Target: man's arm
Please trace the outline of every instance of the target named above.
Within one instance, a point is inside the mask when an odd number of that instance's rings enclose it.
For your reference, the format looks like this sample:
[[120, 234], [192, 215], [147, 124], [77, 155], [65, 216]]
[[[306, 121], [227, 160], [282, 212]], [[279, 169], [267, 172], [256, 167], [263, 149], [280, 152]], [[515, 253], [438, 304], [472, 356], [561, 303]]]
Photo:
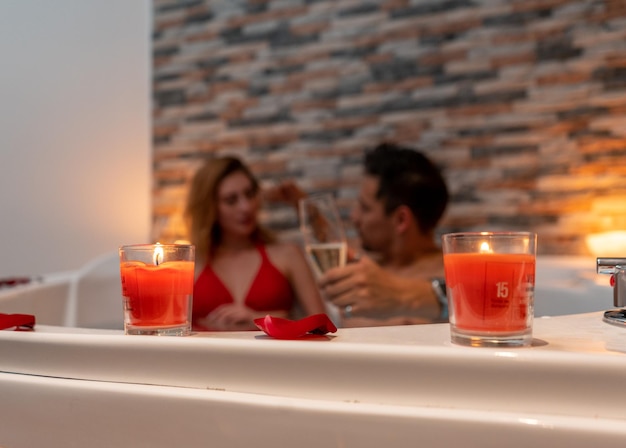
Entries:
[[358, 262], [330, 270], [320, 279], [320, 285], [325, 296], [343, 311], [348, 305], [352, 317], [384, 319], [400, 318], [411, 319], [418, 319], [423, 322], [438, 322], [441, 314], [442, 308], [433, 287], [431, 280], [426, 278], [406, 277], [395, 274], [381, 267], [368, 257], [362, 257]]

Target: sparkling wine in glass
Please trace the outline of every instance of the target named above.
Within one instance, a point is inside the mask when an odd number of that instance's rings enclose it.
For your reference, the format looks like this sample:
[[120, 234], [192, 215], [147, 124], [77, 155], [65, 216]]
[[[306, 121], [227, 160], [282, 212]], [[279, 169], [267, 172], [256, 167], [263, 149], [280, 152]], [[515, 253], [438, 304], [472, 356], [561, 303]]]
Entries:
[[334, 267], [346, 265], [347, 256], [347, 242], [342, 222], [333, 196], [329, 194], [320, 194], [301, 199], [299, 205], [300, 228], [304, 239], [305, 249], [318, 275], [322, 274]]

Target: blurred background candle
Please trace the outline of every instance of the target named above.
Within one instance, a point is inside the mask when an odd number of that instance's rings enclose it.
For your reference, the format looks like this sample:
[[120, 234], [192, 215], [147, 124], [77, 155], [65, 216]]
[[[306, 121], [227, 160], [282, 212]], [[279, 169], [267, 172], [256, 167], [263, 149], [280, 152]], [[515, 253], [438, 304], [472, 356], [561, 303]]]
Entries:
[[191, 328], [191, 314], [194, 274], [194, 247], [190, 245], [164, 244], [153, 244], [122, 246], [120, 250], [120, 270], [122, 289], [124, 300], [124, 325], [126, 334], [165, 335], [189, 335]]
[[528, 345], [532, 342], [532, 331], [535, 267], [536, 235], [526, 232], [483, 232], [447, 234], [443, 236], [443, 242], [445, 273], [450, 312], [451, 336], [453, 342], [465, 345], [490, 346], [505, 346]]

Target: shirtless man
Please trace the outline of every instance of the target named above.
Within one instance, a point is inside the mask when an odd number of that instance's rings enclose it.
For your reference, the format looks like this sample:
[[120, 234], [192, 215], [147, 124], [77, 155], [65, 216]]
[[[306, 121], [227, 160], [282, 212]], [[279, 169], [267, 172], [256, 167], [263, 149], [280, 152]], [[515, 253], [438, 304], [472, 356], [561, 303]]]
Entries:
[[[367, 326], [441, 322], [447, 320], [447, 306], [443, 276], [443, 257], [434, 237], [436, 228], [446, 208], [449, 196], [445, 182], [438, 168], [420, 152], [384, 143], [366, 153], [364, 161], [364, 174], [357, 203], [353, 209], [351, 218], [359, 234], [364, 254], [354, 258], [345, 266], [328, 270], [318, 281], [324, 296], [341, 310], [344, 326]], [[304, 194], [293, 184], [284, 184], [282, 197], [294, 199]]]

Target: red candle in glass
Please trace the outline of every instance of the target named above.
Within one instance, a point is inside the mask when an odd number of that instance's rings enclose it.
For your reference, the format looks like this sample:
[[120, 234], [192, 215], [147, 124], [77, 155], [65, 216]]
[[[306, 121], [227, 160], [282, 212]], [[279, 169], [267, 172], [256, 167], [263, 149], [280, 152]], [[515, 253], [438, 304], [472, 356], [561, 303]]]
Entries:
[[444, 254], [446, 283], [448, 294], [453, 300], [455, 324], [461, 330], [507, 332], [523, 330], [529, 326], [529, 311], [533, 311], [529, 303], [533, 297], [535, 265], [535, 256], [530, 254], [463, 253]]
[[461, 345], [502, 347], [525, 346], [532, 344], [532, 329], [534, 301], [536, 234], [529, 232], [465, 232], [446, 234], [442, 236], [447, 296], [449, 304], [451, 337], [452, 341]]
[[124, 304], [124, 326], [126, 334], [161, 335], [188, 335], [191, 329], [191, 314], [194, 278], [195, 251], [193, 245], [157, 244], [123, 246], [120, 249], [120, 271]]
[[136, 261], [124, 262], [120, 265], [123, 294], [128, 300], [129, 323], [138, 326], [163, 326], [184, 324], [188, 318], [187, 313], [190, 297], [193, 293], [194, 263], [187, 261], [173, 261], [165, 262], [159, 265], [148, 265]]

